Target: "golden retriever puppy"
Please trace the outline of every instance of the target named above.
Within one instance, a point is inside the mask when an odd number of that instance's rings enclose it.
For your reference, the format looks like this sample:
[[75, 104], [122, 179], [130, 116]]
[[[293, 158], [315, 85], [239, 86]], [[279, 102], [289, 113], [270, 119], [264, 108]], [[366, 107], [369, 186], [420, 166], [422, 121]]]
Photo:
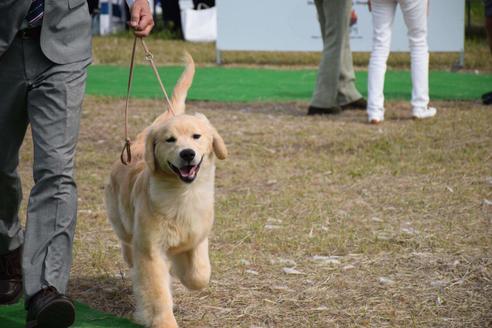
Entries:
[[176, 115], [168, 111], [160, 116], [138, 136], [131, 148], [133, 156], [132, 162], [125, 166], [118, 161], [114, 164], [109, 181], [106, 187], [105, 200], [109, 219], [120, 241], [124, 260], [132, 268], [133, 286], [136, 303], [135, 320], [148, 327], [159, 328], [178, 327], [173, 314], [173, 306], [170, 288], [170, 270], [188, 289], [199, 289], [207, 286], [211, 272], [208, 251], [208, 236], [214, 220], [214, 191], [215, 157], [226, 159], [227, 151], [223, 140], [204, 115], [200, 114], [190, 115], [185, 114], [185, 99], [194, 75], [194, 64], [188, 54], [186, 68], [175, 88], [171, 101]]

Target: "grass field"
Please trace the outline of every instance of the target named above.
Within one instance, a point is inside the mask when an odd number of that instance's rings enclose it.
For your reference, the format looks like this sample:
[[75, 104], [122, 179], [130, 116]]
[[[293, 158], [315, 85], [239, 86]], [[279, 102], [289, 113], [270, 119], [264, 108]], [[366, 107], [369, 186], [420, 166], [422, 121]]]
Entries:
[[[336, 117], [305, 117], [305, 103], [266, 103], [246, 104], [194, 102], [189, 105], [189, 112], [199, 111], [205, 113], [222, 134], [229, 148], [231, 158], [218, 163], [216, 213], [216, 222], [211, 241], [212, 280], [209, 288], [200, 292], [189, 292], [175, 283], [175, 312], [178, 322], [184, 327], [351, 327], [362, 326], [385, 327], [486, 327], [492, 323], [492, 129], [492, 114], [489, 108], [470, 102], [437, 102], [438, 117], [427, 121], [411, 121], [407, 103], [389, 102], [387, 120], [382, 126], [368, 126], [364, 112], [346, 112]], [[102, 194], [111, 163], [118, 158], [122, 140], [121, 99], [86, 97], [78, 154], [79, 213], [70, 294], [97, 309], [129, 317], [133, 308], [129, 273], [122, 261], [117, 241], [106, 218]], [[146, 125], [160, 112], [158, 101], [134, 100], [131, 121], [132, 135]], [[22, 150], [21, 167], [25, 190], [30, 187], [31, 147], [27, 142]]]
[[[218, 163], [216, 185], [216, 221], [211, 240], [212, 279], [210, 287], [200, 292], [189, 292], [174, 282], [175, 315], [181, 327], [492, 327], [492, 110], [475, 102], [432, 101], [438, 109], [438, 117], [425, 121], [411, 121], [409, 103], [389, 100], [386, 121], [380, 126], [367, 125], [365, 112], [349, 111], [335, 117], [306, 117], [307, 102], [269, 102], [243, 103], [194, 101], [189, 104], [188, 111], [205, 113], [223, 136], [231, 157]], [[103, 187], [113, 161], [117, 160], [122, 146], [124, 101], [119, 98], [86, 96], [77, 161], [79, 205], [70, 294], [79, 301], [99, 310], [130, 318], [133, 308], [130, 274], [121, 257], [117, 240], [107, 220], [103, 202]], [[195, 44], [152, 38], [147, 41], [159, 65], [179, 64], [183, 49], [188, 49], [200, 66], [211, 66], [215, 61], [213, 44]], [[320, 54], [229, 53], [224, 58], [228, 66], [316, 67]], [[129, 37], [94, 39], [95, 63], [127, 65], [131, 41]], [[130, 121], [133, 136], [162, 111], [162, 101], [133, 99]], [[492, 60], [483, 40], [467, 40], [466, 70], [492, 71]], [[26, 199], [31, 186], [32, 145], [26, 141], [22, 149], [20, 170]], [[448, 70], [457, 59], [457, 54], [432, 54], [431, 70]], [[408, 56], [400, 54], [390, 57], [389, 68], [408, 69]], [[368, 54], [355, 54], [354, 60], [359, 70], [366, 70]], [[20, 216], [25, 216], [25, 201]]]

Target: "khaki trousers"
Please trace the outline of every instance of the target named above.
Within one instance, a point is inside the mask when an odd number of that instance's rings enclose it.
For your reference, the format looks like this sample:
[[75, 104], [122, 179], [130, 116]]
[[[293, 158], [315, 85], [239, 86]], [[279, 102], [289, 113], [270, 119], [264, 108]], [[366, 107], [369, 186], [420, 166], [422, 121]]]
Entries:
[[311, 103], [311, 105], [316, 107], [327, 108], [345, 105], [363, 97], [355, 87], [355, 76], [353, 68], [352, 57], [349, 39], [349, 20], [352, 7], [352, 0], [315, 0], [315, 4], [317, 9], [323, 42], [323, 48], [316, 86]]

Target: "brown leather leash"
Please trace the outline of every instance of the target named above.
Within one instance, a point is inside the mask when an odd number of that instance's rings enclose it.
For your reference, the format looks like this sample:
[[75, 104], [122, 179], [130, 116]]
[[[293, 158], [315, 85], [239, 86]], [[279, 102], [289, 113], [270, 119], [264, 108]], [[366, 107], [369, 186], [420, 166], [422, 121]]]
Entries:
[[169, 106], [168, 110], [175, 116], [175, 112], [172, 103], [169, 98], [165, 88], [159, 75], [157, 68], [153, 59], [153, 54], [152, 54], [142, 38], [135, 37], [133, 43], [131, 59], [129, 76], [127, 88], [127, 94], [125, 106], [124, 121], [124, 129], [125, 141], [124, 146], [121, 152], [120, 159], [122, 164], [126, 165], [130, 163], [132, 159], [131, 150], [131, 141], [128, 135], [128, 115], [129, 103], [134, 72], [135, 53], [136, 51], [137, 38], [139, 38], [142, 44], [143, 48], [145, 52], [145, 59], [149, 62], [156, 77], [167, 102]]

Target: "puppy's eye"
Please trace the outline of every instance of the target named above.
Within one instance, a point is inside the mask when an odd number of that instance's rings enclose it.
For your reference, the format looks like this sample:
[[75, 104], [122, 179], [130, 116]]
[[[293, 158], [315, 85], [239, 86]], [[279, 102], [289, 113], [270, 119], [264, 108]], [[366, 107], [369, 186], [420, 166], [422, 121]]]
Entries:
[[170, 137], [166, 139], [166, 142], [171, 143], [172, 143], [176, 142], [176, 138], [174, 137]]
[[193, 134], [192, 138], [193, 136], [193, 139], [200, 139], [201, 135], [199, 134]]

